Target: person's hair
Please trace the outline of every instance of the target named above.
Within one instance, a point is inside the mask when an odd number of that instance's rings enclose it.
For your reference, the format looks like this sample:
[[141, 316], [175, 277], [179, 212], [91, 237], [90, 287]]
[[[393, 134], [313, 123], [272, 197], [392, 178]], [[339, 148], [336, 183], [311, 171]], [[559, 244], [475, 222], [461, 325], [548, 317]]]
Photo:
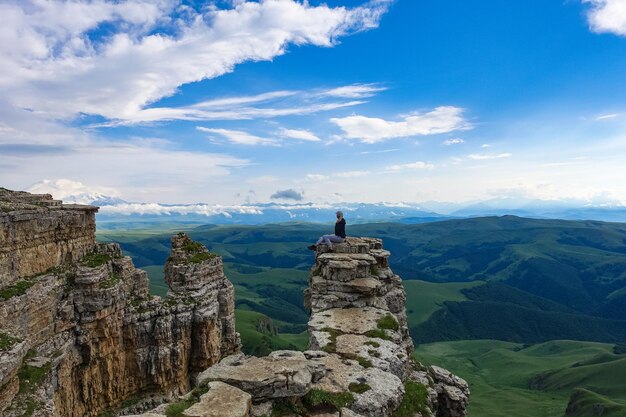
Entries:
[[343, 217], [343, 213], [342, 211], [338, 211], [337, 210], [336, 215]]

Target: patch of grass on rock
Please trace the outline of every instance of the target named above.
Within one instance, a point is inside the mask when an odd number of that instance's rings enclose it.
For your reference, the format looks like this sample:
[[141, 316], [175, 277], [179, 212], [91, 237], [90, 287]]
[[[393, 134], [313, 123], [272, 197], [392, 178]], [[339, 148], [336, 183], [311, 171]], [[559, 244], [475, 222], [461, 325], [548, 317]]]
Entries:
[[31, 350], [26, 355], [18, 372], [19, 382], [19, 392], [22, 394], [29, 394], [35, 391], [40, 386], [47, 375], [48, 375], [52, 368], [50, 361], [41, 367], [39, 367], [28, 365], [28, 360], [36, 356], [36, 351]]
[[167, 417], [183, 417], [183, 412], [194, 404], [198, 402], [201, 396], [207, 392], [209, 388], [207, 385], [203, 387], [197, 387], [192, 390], [187, 399], [171, 404], [166, 408], [165, 413]]
[[376, 330], [371, 330], [365, 333], [365, 336], [372, 338], [379, 338], [385, 340], [391, 340], [391, 337], [388, 336], [384, 330], [380, 329], [374, 329]]
[[349, 390], [354, 393], [361, 394], [371, 389], [371, 386], [365, 383], [350, 383], [349, 386]]
[[187, 260], [187, 263], [200, 263], [207, 260], [217, 257], [218, 255], [214, 253], [207, 252], [203, 252], [201, 253], [197, 253]]
[[192, 241], [183, 246], [183, 250], [189, 253], [197, 253], [202, 251], [203, 247], [201, 243]]
[[14, 345], [20, 342], [20, 340], [5, 333], [0, 333], [0, 351], [7, 351], [11, 349]]
[[343, 334], [341, 331], [328, 327], [324, 328], [320, 330], [329, 333], [330, 337], [330, 342], [322, 348], [322, 350], [328, 353], [336, 353], [336, 349], [337, 347], [336, 343], [337, 341], [337, 337]]
[[399, 329], [399, 325], [397, 321], [393, 315], [389, 314], [388, 314], [378, 320], [377, 323], [377, 327], [382, 330], [387, 329], [391, 330], [396, 331]]
[[352, 393], [348, 392], [334, 393], [318, 389], [311, 389], [302, 399], [303, 403], [310, 408], [325, 406], [331, 406], [339, 410], [350, 405], [354, 402], [354, 397]]
[[379, 352], [375, 350], [371, 349], [373, 350], [368, 350], [368, 354], [374, 357], [379, 358], [381, 356]]
[[5, 301], [16, 296], [20, 296], [26, 293], [27, 290], [32, 287], [35, 283], [31, 281], [22, 280], [17, 282], [13, 285], [4, 289], [0, 290], [0, 297]]
[[419, 413], [422, 415], [429, 415], [428, 410], [428, 393], [426, 387], [423, 385], [411, 380], [407, 380], [404, 385], [405, 389], [405, 394], [398, 408], [393, 412], [392, 417], [412, 417]]
[[274, 402], [272, 410], [270, 417], [275, 417], [298, 416], [302, 415], [305, 411], [301, 405], [298, 401], [293, 399], [287, 398], [279, 398]]
[[111, 260], [111, 256], [108, 254], [90, 253], [85, 255], [81, 261], [82, 265], [92, 268], [95, 268], [103, 265]]

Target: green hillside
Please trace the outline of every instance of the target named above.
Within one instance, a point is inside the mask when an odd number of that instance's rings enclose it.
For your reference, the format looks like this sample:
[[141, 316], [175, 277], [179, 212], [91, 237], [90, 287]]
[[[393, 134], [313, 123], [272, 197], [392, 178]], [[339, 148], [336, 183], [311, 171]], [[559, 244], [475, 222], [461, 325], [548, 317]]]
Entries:
[[584, 389], [575, 389], [571, 396], [564, 417], [587, 417], [591, 416], [614, 417], [622, 417], [626, 416], [626, 405], [617, 403], [606, 397]]
[[434, 283], [416, 280], [410, 281], [404, 281], [404, 285], [407, 295], [406, 307], [408, 316], [409, 323], [416, 324], [427, 321], [431, 315], [444, 306], [444, 303], [450, 301], [463, 301], [468, 299], [463, 292], [464, 289], [480, 286], [483, 282], [461, 283]]
[[306, 331], [300, 334], [280, 334], [277, 327], [275, 327], [273, 321], [265, 315], [253, 311], [238, 309], [236, 312], [236, 321], [237, 331], [240, 333], [245, 353], [258, 356], [264, 356], [275, 350], [305, 350], [308, 342], [308, 337]]
[[[489, 338], [528, 343], [534, 343], [557, 338], [604, 341], [626, 341], [626, 225], [588, 221], [541, 220], [504, 216], [444, 221], [424, 224], [381, 223], [349, 225], [348, 234], [382, 237], [392, 254], [390, 261], [394, 270], [404, 278], [407, 285], [410, 323], [417, 342]], [[306, 274], [314, 259], [306, 246], [329, 228], [320, 224], [290, 223], [258, 226], [232, 225], [225, 226], [205, 225], [188, 230], [191, 236], [223, 256], [229, 278], [236, 284], [237, 307], [258, 311], [277, 321], [278, 326], [299, 334], [306, 322], [306, 313], [302, 308], [302, 290], [306, 284]], [[107, 230], [99, 232], [98, 238], [103, 241], [118, 241], [138, 266], [150, 271], [152, 291], [160, 295], [165, 289], [160, 268], [169, 254], [169, 239], [175, 229], [171, 227], [164, 233], [153, 230]]]
[[[622, 224], [525, 219], [507, 216], [447, 221], [416, 225], [381, 223], [348, 226], [349, 234], [381, 237], [392, 254], [390, 261], [393, 269], [405, 279], [409, 325], [417, 345], [416, 356], [421, 361], [447, 367], [468, 380], [472, 390], [470, 417], [544, 417], [568, 417], [594, 416], [600, 410], [609, 417], [625, 416], [626, 334], [626, 226]], [[236, 288], [237, 325], [246, 353], [262, 355], [274, 349], [304, 349], [307, 343], [306, 330], [307, 315], [302, 306], [302, 295], [314, 256], [304, 248], [328, 228], [322, 225], [293, 223], [261, 226], [202, 226], [187, 230], [189, 234], [223, 256], [225, 272]], [[108, 230], [97, 233], [100, 241], [119, 241], [124, 251], [133, 257], [136, 264], [149, 272], [151, 292], [161, 295], [166, 293], [162, 267], [169, 253], [169, 238], [177, 230], [172, 225], [166, 230]], [[595, 343], [588, 340], [614, 342], [621, 345]], [[581, 341], [547, 341], [552, 339], [577, 339]]]
[[[446, 367], [468, 381], [471, 390], [470, 417], [528, 417], [563, 417], [571, 394], [574, 396], [576, 413], [572, 412], [566, 417], [589, 417], [602, 414], [587, 413], [595, 404], [602, 403], [610, 404], [611, 416], [626, 416], [626, 383], [623, 378], [626, 373], [626, 355], [613, 355], [613, 345], [588, 342], [556, 341], [530, 346], [492, 340], [448, 342], [421, 345], [416, 348], [415, 356], [420, 362]], [[582, 387], [588, 395], [575, 394]]]

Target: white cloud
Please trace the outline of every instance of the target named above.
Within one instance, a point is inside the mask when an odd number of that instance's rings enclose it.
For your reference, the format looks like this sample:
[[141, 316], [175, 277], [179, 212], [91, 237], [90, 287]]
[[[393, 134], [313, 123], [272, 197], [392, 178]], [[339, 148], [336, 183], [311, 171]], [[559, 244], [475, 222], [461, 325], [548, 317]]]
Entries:
[[450, 138], [452, 139], [448, 139], [443, 142], [443, 145], [450, 146], [463, 143], [465, 142], [463, 139], [459, 138]]
[[399, 151], [399, 149], [397, 148], [393, 148], [391, 149], [386, 149], [374, 151], [364, 151], [360, 152], [361, 155], [376, 154], [387, 153]]
[[594, 119], [597, 121], [607, 120], [614, 119], [620, 116], [618, 115], [620, 114], [614, 113], [612, 114], [606, 114], [598, 116]]
[[80, 182], [67, 179], [50, 180], [46, 179], [32, 185], [27, 191], [32, 193], [41, 194], [51, 194], [53, 198], [62, 200], [66, 203], [87, 204], [99, 199], [113, 197], [117, 197], [120, 195], [119, 191], [111, 187], [105, 187], [93, 185], [86, 185]]
[[355, 106], [365, 103], [361, 100], [321, 103], [311, 102], [307, 100], [306, 94], [302, 94], [294, 98], [295, 103], [282, 104], [278, 106], [250, 107], [241, 105], [234, 97], [232, 103], [226, 103], [222, 108], [215, 108], [202, 105], [197, 105], [178, 107], [156, 107], [140, 110], [123, 120], [115, 120], [94, 125], [92, 127], [101, 127], [127, 125], [150, 122], [180, 120], [192, 121], [215, 120], [245, 120], [265, 118], [274, 118], [287, 116], [302, 115], [334, 110], [342, 108]]
[[381, 91], [384, 91], [388, 88], [375, 84], [352, 84], [354, 85], [349, 85], [335, 88], [323, 91], [319, 95], [323, 96], [343, 98], [363, 98], [370, 97]]
[[592, 31], [599, 33], [612, 33], [621, 36], [626, 36], [626, 1], [622, 0], [583, 0], [583, 2], [591, 5], [591, 9], [587, 13], [588, 22]]
[[155, 203], [124, 203], [101, 207], [99, 212], [103, 214], [116, 215], [173, 215], [177, 214], [181, 215], [196, 214], [208, 216], [219, 215], [223, 215], [227, 217], [231, 217], [233, 213], [240, 214], [263, 214], [263, 212], [259, 207], [246, 205], [229, 205], [225, 206], [221, 205], [197, 204], [185, 205], [166, 205]]
[[501, 153], [499, 154], [472, 154], [468, 155], [468, 159], [475, 160], [488, 160], [495, 159], [508, 158], [512, 156], [512, 154], [510, 153]]
[[460, 130], [470, 129], [471, 125], [465, 120], [462, 114], [464, 110], [460, 108], [451, 106], [443, 106], [426, 113], [416, 113], [403, 117], [403, 121], [390, 121], [382, 119], [356, 115], [340, 118], [334, 118], [330, 120], [342, 129], [346, 138], [357, 139], [370, 144], [394, 138], [445, 133]]
[[481, 145], [481, 148], [489, 148], [493, 145], [485, 143]]
[[279, 133], [282, 137], [300, 140], [309, 141], [320, 141], [320, 138], [311, 132], [307, 130], [301, 129], [291, 129], [281, 128]]
[[243, 131], [217, 128], [209, 128], [198, 126], [196, 129], [203, 132], [215, 134], [225, 137], [228, 140], [233, 143], [241, 145], [277, 145], [276, 141], [272, 139], [264, 138], [254, 135], [248, 133]]
[[[250, 161], [225, 154], [181, 150], [174, 144], [166, 141], [152, 140], [133, 140], [127, 143], [89, 139], [72, 143], [72, 150], [65, 150], [54, 153], [41, 153], [37, 150], [30, 154], [4, 154], [0, 162], [0, 177], [6, 185], [12, 188], [24, 189], [43, 178], [49, 178], [52, 171], [57, 178], [70, 178], [88, 185], [97, 184], [103, 187], [115, 188], [119, 192], [119, 196], [125, 200], [170, 202], [196, 200], [200, 197], [215, 199], [222, 189], [217, 185], [230, 176], [233, 170], [249, 165]], [[19, 169], [24, 166], [28, 166], [28, 170]]]
[[318, 174], [307, 174], [306, 177], [307, 180], [312, 181], [321, 181], [328, 180], [330, 177], [326, 175]]
[[[3, 41], [0, 47], [0, 93], [16, 107], [33, 109], [56, 118], [69, 118], [81, 113], [100, 115], [113, 120], [151, 120], [177, 117], [186, 112], [173, 109], [146, 109], [150, 104], [175, 93], [180, 85], [216, 77], [233, 70], [236, 65], [248, 61], [267, 61], [285, 53], [289, 44], [330, 47], [336, 44], [341, 36], [376, 27], [381, 16], [386, 12], [389, 1], [375, 1], [355, 8], [316, 6], [292, 0], [272, 0], [237, 2], [236, 7], [228, 9], [206, 8], [201, 14], [175, 0], [147, 1], [30, 1], [4, 1], [0, 6], [3, 23], [0, 34]], [[95, 29], [106, 23], [115, 29], [111, 36], [97, 37]]]
[[421, 161], [416, 162], [396, 165], [392, 165], [386, 168], [387, 171], [393, 171], [414, 170], [433, 169], [434, 165], [433, 164]]

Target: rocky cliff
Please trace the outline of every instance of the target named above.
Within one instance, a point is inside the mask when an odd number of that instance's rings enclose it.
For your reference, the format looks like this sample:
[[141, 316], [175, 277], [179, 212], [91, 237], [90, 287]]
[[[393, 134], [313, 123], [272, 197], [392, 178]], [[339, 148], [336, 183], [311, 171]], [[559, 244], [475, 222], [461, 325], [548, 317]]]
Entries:
[[165, 300], [149, 295], [147, 273], [135, 269], [130, 258], [123, 256], [117, 244], [95, 244], [95, 207], [63, 204], [47, 195], [35, 195], [0, 189], [0, 414], [4, 416], [94, 416], [106, 410], [141, 408], [189, 391], [197, 373], [240, 350], [240, 340], [234, 328], [234, 289], [222, 272], [221, 259], [184, 235], [172, 237], [172, 254], [166, 266], [166, 277], [171, 289]]
[[412, 358], [413, 347], [406, 323], [405, 294], [400, 277], [393, 273], [388, 262], [390, 253], [383, 249], [381, 240], [368, 238], [348, 238], [345, 243], [335, 245], [332, 253], [321, 245], [316, 254], [304, 302], [311, 313], [309, 324], [309, 350], [304, 352], [290, 351], [276, 351], [265, 357], [255, 357], [238, 354], [232, 355], [197, 375], [195, 389], [173, 402], [164, 404], [141, 417], [186, 416], [220, 417], [303, 416], [330, 417], [466, 417], [469, 392], [466, 382], [442, 368], [422, 366]]
[[234, 288], [223, 274], [221, 258], [182, 233], [171, 238], [172, 252], [165, 266], [165, 278], [171, 290], [165, 299], [149, 295], [146, 272], [134, 268], [130, 258], [123, 256], [118, 245], [95, 243], [95, 206], [64, 205], [47, 195], [35, 195], [0, 189], [0, 415], [5, 416], [97, 416], [126, 415], [152, 409], [142, 417], [184, 416], [209, 417], [313, 416], [322, 417], [466, 417], [469, 392], [466, 382], [438, 367], [424, 367], [412, 358], [413, 348], [406, 321], [405, 294], [400, 277], [392, 272], [381, 240], [369, 238], [350, 238], [331, 252], [321, 245], [316, 253], [304, 302], [309, 311], [309, 351], [276, 351], [264, 358], [240, 354], [240, 340], [234, 325]]

